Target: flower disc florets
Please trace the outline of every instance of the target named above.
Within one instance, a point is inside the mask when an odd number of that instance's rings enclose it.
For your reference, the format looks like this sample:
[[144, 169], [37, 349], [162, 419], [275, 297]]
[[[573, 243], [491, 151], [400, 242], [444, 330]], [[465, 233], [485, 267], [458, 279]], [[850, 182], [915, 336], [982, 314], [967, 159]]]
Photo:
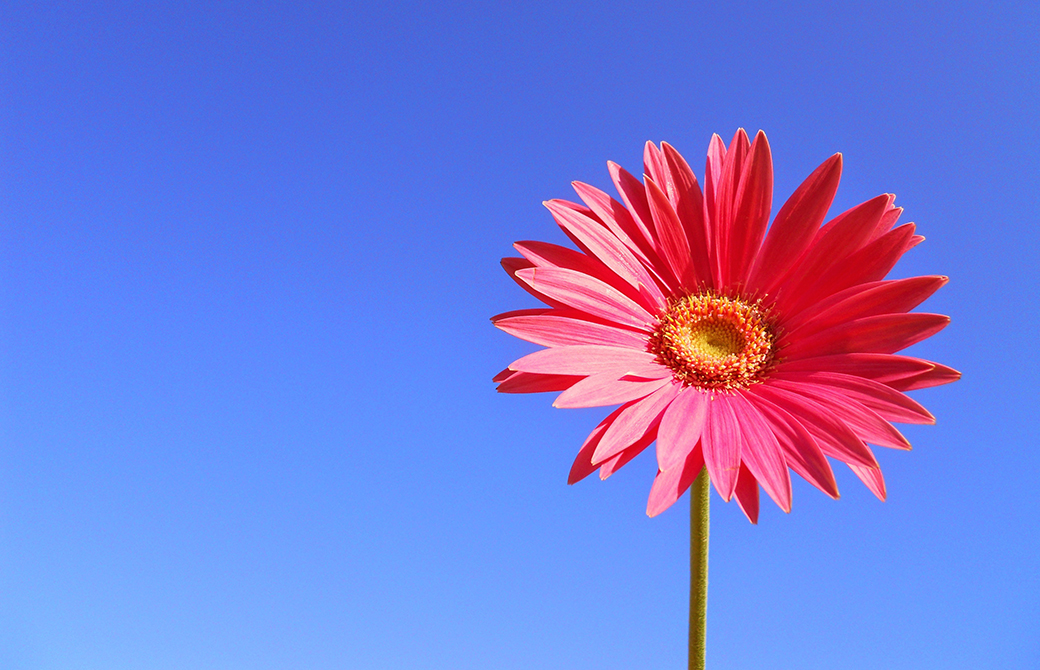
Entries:
[[648, 343], [648, 351], [656, 355], [661, 363], [671, 369], [675, 377], [686, 385], [714, 391], [727, 391], [745, 388], [760, 380], [774, 359], [774, 336], [766, 316], [758, 303], [751, 303], [706, 292], [673, 300], [661, 315]]

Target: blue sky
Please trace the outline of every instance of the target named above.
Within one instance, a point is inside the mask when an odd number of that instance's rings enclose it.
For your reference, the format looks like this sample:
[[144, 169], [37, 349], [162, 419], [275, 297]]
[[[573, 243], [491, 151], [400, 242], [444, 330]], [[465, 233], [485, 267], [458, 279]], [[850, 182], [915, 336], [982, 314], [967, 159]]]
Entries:
[[572, 196], [572, 179], [608, 188], [607, 159], [638, 172], [645, 140], [669, 141], [700, 171], [710, 135], [764, 129], [772, 146], [777, 204], [824, 158], [843, 151], [845, 169], [833, 212], [889, 191], [928, 240], [902, 260], [895, 275], [946, 274], [952, 279], [923, 309], [952, 315], [952, 326], [913, 351], [962, 370], [958, 384], [914, 393], [939, 424], [906, 428], [914, 452], [880, 451], [890, 499], [881, 504], [844, 469], [837, 503], [798, 479], [790, 516], [767, 503], [756, 527], [735, 507], [713, 497], [708, 662], [714, 668], [1040, 668], [1037, 387], [1040, 130], [1040, 11], [1034, 3], [563, 3], [482, 4], [109, 3], [7, 2], [0, 10], [0, 665], [8, 669], [356, 668], [361, 670], [686, 667], [687, 499], [653, 520], [643, 513], [655, 465], [649, 452], [608, 480], [565, 485], [580, 442], [607, 410], [554, 410], [549, 395], [498, 396], [489, 378], [532, 347], [492, 328], [488, 316], [534, 304], [498, 267], [516, 239], [565, 240], [540, 202]]

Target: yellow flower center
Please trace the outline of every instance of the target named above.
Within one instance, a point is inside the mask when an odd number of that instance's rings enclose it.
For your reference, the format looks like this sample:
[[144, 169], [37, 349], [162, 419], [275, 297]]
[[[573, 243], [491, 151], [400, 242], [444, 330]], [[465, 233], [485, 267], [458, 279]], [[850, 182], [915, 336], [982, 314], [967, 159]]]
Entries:
[[672, 300], [660, 317], [648, 344], [648, 351], [655, 354], [659, 362], [671, 369], [675, 377], [686, 385], [714, 391], [728, 391], [745, 388], [760, 380], [774, 359], [774, 337], [767, 319], [758, 304], [716, 295], [709, 292]]

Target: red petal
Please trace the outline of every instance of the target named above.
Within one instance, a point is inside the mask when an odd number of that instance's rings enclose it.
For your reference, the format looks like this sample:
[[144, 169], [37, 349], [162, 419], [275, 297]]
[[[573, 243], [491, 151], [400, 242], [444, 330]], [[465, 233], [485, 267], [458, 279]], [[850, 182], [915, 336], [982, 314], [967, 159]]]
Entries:
[[838, 389], [845, 396], [870, 408], [887, 420], [915, 424], [934, 424], [935, 418], [921, 405], [909, 397], [882, 383], [860, 377], [838, 373], [817, 371], [819, 372], [776, 372], [773, 377], [778, 380], [789, 379], [804, 383], [823, 385]]
[[510, 365], [508, 369], [520, 371], [547, 374], [578, 375], [585, 376], [602, 372], [617, 370], [622, 373], [631, 368], [654, 361], [654, 355], [647, 352], [625, 348], [596, 345], [577, 345], [544, 349], [530, 354], [519, 359]]
[[654, 181], [647, 177], [645, 181], [645, 187], [660, 245], [660, 250], [672, 273], [681, 286], [693, 286], [696, 282], [690, 262], [690, 252], [685, 231], [667, 197]]
[[759, 501], [758, 482], [745, 464], [742, 464], [740, 470], [735, 491], [735, 496], [739, 506], [752, 524], [757, 524], [759, 513]]
[[845, 259], [864, 244], [887, 208], [888, 196], [882, 194], [835, 217], [828, 232], [817, 235], [817, 239], [798, 262], [792, 273], [779, 289], [778, 309], [782, 313], [794, 313], [798, 306], [814, 302], [807, 297], [811, 294], [810, 287], [818, 285], [821, 275], [833, 266], [844, 263]]
[[842, 154], [835, 154], [816, 169], [798, 188], [781, 208], [770, 229], [750, 275], [748, 286], [752, 294], [772, 293], [787, 272], [810, 244], [823, 221], [832, 202], [839, 184], [842, 166]]
[[591, 256], [596, 258], [627, 283], [638, 291], [644, 299], [643, 306], [652, 311], [656, 311], [664, 307], [665, 299], [659, 288], [640, 262], [626, 246], [597, 221], [577, 209], [578, 205], [560, 200], [555, 200], [542, 203], [549, 209], [560, 226]]
[[621, 452], [608, 459], [599, 466], [599, 476], [601, 480], [605, 480], [647, 448], [656, 438], [656, 431], [651, 431], [638, 440], [632, 445]]
[[577, 318], [582, 313], [570, 310], [533, 309], [535, 310], [519, 310], [498, 315], [492, 318], [494, 325], [507, 333], [528, 341], [545, 346], [552, 347], [592, 344], [645, 350], [647, 339], [646, 334], [614, 326], [597, 323]]
[[659, 472], [652, 486], [648, 500], [647, 513], [650, 517], [656, 516], [675, 503], [682, 494], [689, 488], [704, 466], [702, 451], [698, 448], [689, 454], [684, 462], [664, 472]]
[[741, 459], [773, 500], [786, 512], [790, 512], [792, 501], [792, 494], [790, 476], [778, 439], [754, 403], [749, 401], [740, 393], [732, 397], [732, 404], [737, 420], [740, 425], [744, 442], [741, 452]]
[[861, 353], [846, 353], [787, 361], [783, 362], [776, 368], [776, 372], [809, 372], [820, 371], [835, 372], [863, 377], [891, 385], [890, 382], [914, 377], [934, 369], [934, 364], [915, 358], [891, 354]]
[[869, 468], [849, 463], [848, 465], [857, 476], [881, 501], [885, 501], [887, 495], [883, 476], [879, 467]]
[[710, 236], [704, 217], [703, 196], [695, 175], [681, 155], [672, 147], [666, 143], [662, 143], [662, 150], [675, 191], [674, 196], [669, 192], [669, 197], [682, 224], [685, 229], [689, 246], [691, 263], [696, 280], [710, 287], [712, 278], [711, 266], [709, 262]]
[[708, 416], [701, 440], [705, 459], [711, 479], [720, 495], [728, 502], [732, 497], [735, 488], [741, 460], [742, 438], [739, 425], [730, 404], [730, 400], [727, 396], [717, 395], [708, 403]]
[[705, 425], [709, 400], [704, 394], [693, 389], [686, 389], [675, 398], [663, 413], [658, 431], [657, 450], [658, 468], [663, 471], [668, 470], [684, 460], [699, 442]]
[[657, 427], [665, 410], [680, 392], [681, 386], [674, 383], [659, 389], [645, 398], [628, 404], [622, 407], [616, 420], [611, 425], [601, 441], [597, 453], [592, 456], [593, 463], [602, 463], [628, 448], [645, 434], [657, 432]]
[[635, 381], [624, 378], [624, 374], [620, 375], [615, 370], [591, 375], [575, 384], [566, 390], [554, 401], [553, 406], [559, 408], [582, 408], [615, 405], [625, 403], [642, 398], [670, 383], [670, 379], [644, 380]]
[[578, 376], [543, 374], [511, 371], [511, 375], [500, 381], [497, 391], [501, 393], [527, 393], [556, 392], [563, 391], [580, 381], [582, 377]]
[[889, 386], [900, 391], [907, 391], [932, 387], [952, 382], [961, 378], [961, 373], [949, 367], [932, 362], [933, 369], [913, 377], [900, 379], [892, 381], [884, 381]]
[[905, 313], [917, 307], [948, 281], [948, 276], [924, 276], [889, 281], [875, 282], [852, 287], [836, 294], [799, 314], [796, 318], [782, 324], [785, 334], [784, 339], [791, 338], [796, 332], [803, 337], [851, 320], [881, 314]]
[[516, 276], [538, 291], [561, 303], [583, 312], [612, 322], [637, 328], [649, 332], [649, 325], [656, 319], [641, 306], [614, 288], [597, 279], [573, 270], [550, 268], [531, 268], [516, 271]]
[[803, 425], [789, 413], [764, 398], [747, 393], [746, 398], [754, 403], [770, 426], [784, 452], [786, 464], [807, 481], [831, 497], [837, 499], [839, 495], [834, 474], [826, 458], [816, 441]]
[[773, 173], [770, 149], [764, 132], [759, 131], [753, 143], [736, 193], [728, 257], [729, 264], [728, 275], [731, 281], [745, 283], [753, 260], [759, 249], [768, 224], [772, 199]]
[[929, 337], [943, 329], [949, 322], [949, 317], [943, 315], [923, 313], [877, 315], [855, 320], [838, 325], [811, 336], [797, 339], [781, 350], [781, 356], [789, 360], [843, 353], [895, 353]]
[[807, 397], [774, 384], [760, 384], [747, 391], [770, 401], [779, 406], [793, 416], [816, 440], [824, 454], [846, 462], [857, 463], [871, 467], [877, 467], [876, 458], [867, 446], [842, 420], [827, 409]]
[[627, 208], [621, 203], [602, 191], [582, 182], [572, 182], [572, 186], [581, 198], [612, 233], [649, 267], [655, 267], [657, 257], [652, 244], [646, 239]]

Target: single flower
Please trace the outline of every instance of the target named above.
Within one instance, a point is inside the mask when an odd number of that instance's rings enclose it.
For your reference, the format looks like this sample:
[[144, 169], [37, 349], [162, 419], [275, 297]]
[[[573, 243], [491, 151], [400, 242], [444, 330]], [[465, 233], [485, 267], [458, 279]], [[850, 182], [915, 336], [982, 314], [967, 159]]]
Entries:
[[877, 497], [885, 499], [885, 483], [870, 445], [909, 450], [910, 444], [891, 423], [934, 423], [934, 416], [903, 392], [952, 382], [961, 376], [948, 366], [895, 353], [936, 333], [950, 321], [945, 315], [910, 312], [948, 281], [944, 275], [884, 280], [901, 256], [923, 240], [912, 223], [896, 225], [901, 212], [891, 195], [879, 195], [823, 223], [839, 183], [842, 160], [838, 153], [819, 166], [783, 205], [769, 227], [773, 174], [769, 145], [762, 131], [752, 143], [741, 129], [727, 148], [716, 134], [709, 145], [703, 190], [686, 161], [668, 144], [645, 146], [643, 182], [613, 163], [607, 165], [622, 202], [585, 183], [573, 183], [584, 205], [557, 199], [544, 203], [578, 250], [543, 242], [516, 242], [521, 258], [503, 258], [504, 269], [523, 287], [549, 307], [506, 312], [491, 319], [499, 329], [547, 348], [517, 360], [495, 378], [501, 393], [561, 392], [553, 405], [568, 408], [620, 405], [588, 435], [568, 476], [571, 484], [598, 470], [604, 480], [656, 441], [658, 468], [646, 510], [651, 517], [670, 507], [705, 467], [718, 493], [727, 501], [734, 497], [751, 522], [758, 521], [759, 485], [786, 512], [792, 505], [790, 469], [835, 499], [838, 491], [828, 457], [845, 462]]

